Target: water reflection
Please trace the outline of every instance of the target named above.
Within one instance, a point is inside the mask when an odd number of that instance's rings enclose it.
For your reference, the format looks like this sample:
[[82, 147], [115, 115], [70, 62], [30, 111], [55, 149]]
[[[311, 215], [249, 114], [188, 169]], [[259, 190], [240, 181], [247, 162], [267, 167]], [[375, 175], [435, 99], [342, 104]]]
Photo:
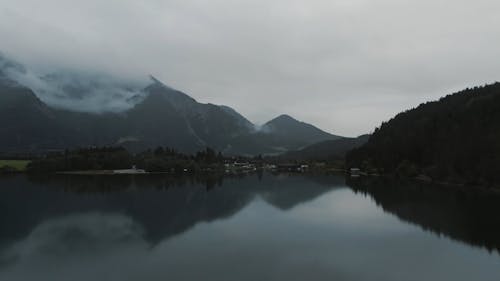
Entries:
[[[500, 255], [435, 235], [441, 233], [468, 243], [495, 248], [498, 220], [475, 217], [496, 210], [493, 206], [498, 198], [480, 195], [466, 196], [432, 189], [375, 182], [349, 182], [349, 188], [342, 177], [332, 176], [278, 175], [263, 174], [239, 178], [101, 177], [63, 177], [40, 179], [29, 179], [23, 176], [0, 178], [0, 280], [112, 280], [371, 280], [397, 281], [404, 280], [500, 280]], [[483, 211], [473, 211], [476, 206]], [[422, 231], [421, 227], [432, 231]]]
[[403, 182], [378, 178], [358, 178], [349, 180], [348, 183], [355, 191], [367, 194], [373, 198], [378, 205], [388, 212], [394, 214], [402, 220], [416, 224], [426, 231], [430, 231], [438, 235], [445, 235], [462, 242], [487, 248], [489, 250], [500, 250], [500, 216], [500, 193], [489, 191], [480, 191], [454, 187], [439, 186], [413, 182]]
[[183, 232], [202, 221], [211, 221], [232, 216], [243, 208], [257, 196], [259, 196], [275, 207], [286, 210], [315, 198], [337, 186], [343, 186], [343, 179], [339, 177], [319, 177], [309, 178], [305, 176], [292, 177], [280, 176], [233, 178], [224, 179], [207, 177], [201, 178], [158, 176], [159, 177], [141, 176], [105, 177], [63, 176], [48, 178], [28, 178], [21, 176], [3, 178], [0, 193], [0, 226], [3, 230], [0, 234], [0, 243], [27, 235], [34, 226], [46, 219], [70, 213], [101, 212], [118, 212], [129, 216], [140, 223], [145, 229], [146, 239], [152, 243]]

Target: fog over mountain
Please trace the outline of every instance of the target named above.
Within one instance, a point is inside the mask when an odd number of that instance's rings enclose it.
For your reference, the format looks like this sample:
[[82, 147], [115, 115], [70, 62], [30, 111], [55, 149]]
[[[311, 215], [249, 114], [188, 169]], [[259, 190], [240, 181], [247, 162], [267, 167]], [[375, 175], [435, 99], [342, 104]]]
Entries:
[[141, 90], [147, 85], [148, 81], [147, 77], [143, 77], [142, 82], [137, 79], [130, 79], [118, 78], [108, 74], [96, 72], [94, 73], [71, 70], [51, 70], [55, 72], [38, 73], [27, 67], [6, 57], [0, 53], [0, 68], [7, 77], [33, 90], [40, 99], [47, 104], [53, 107], [75, 111], [97, 113], [126, 111], [142, 100]]
[[72, 69], [78, 72], [107, 73], [117, 77], [140, 79], [151, 74], [175, 88], [184, 90], [199, 102], [231, 105], [253, 122], [261, 124], [285, 112], [297, 118], [343, 135], [354, 136], [369, 132], [396, 113], [424, 101], [433, 100], [446, 93], [499, 80], [500, 66], [496, 60], [500, 55], [500, 18], [498, 14], [500, 2], [492, 0], [425, 0], [421, 1], [401, 0], [326, 0], [310, 1], [288, 0], [185, 1], [181, 0], [109, 1], [87, 0], [68, 1], [54, 0], [0, 0], [0, 50], [38, 72], [52, 73], [51, 69]]

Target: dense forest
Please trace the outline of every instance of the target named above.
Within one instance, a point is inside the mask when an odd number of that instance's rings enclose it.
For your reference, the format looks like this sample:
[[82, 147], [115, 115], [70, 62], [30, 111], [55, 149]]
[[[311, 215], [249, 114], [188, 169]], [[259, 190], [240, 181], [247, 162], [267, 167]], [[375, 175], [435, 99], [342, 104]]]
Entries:
[[438, 101], [429, 102], [399, 114], [376, 129], [366, 144], [348, 153], [346, 157], [346, 167], [358, 167], [365, 171], [409, 177], [417, 176], [443, 182], [492, 186], [498, 187], [500, 183], [500, 82], [488, 85], [465, 90], [442, 98]]

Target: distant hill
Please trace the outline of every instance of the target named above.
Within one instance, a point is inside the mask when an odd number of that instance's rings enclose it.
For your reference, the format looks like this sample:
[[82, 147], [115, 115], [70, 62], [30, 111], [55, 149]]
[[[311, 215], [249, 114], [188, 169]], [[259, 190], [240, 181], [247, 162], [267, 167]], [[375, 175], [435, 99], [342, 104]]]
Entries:
[[[283, 115], [271, 120], [259, 129], [246, 118], [228, 106], [200, 103], [185, 93], [174, 89], [151, 77], [148, 85], [141, 88], [128, 87], [124, 82], [109, 81], [105, 77], [93, 82], [94, 76], [79, 77], [75, 74], [63, 74], [45, 75], [37, 82], [48, 85], [36, 89], [57, 106], [50, 106], [40, 99], [37, 92], [22, 82], [27, 70], [22, 66], [0, 56], [0, 148], [0, 152], [39, 152], [86, 146], [123, 146], [133, 151], [139, 151], [160, 146], [166, 146], [188, 153], [197, 151], [209, 147], [227, 154], [255, 155], [260, 154], [275, 154], [298, 149], [317, 142], [340, 138], [306, 123], [298, 121], [289, 116]], [[64, 104], [73, 99], [82, 100], [87, 98], [94, 102], [102, 102], [111, 106], [111, 111], [93, 112], [73, 110], [75, 106], [65, 108]], [[103, 98], [109, 90], [110, 95]], [[117, 112], [116, 108], [124, 108]]]
[[281, 141], [285, 139], [290, 143], [295, 143], [296, 146], [303, 146], [327, 140], [339, 139], [340, 137], [326, 132], [310, 124], [299, 121], [288, 115], [281, 115], [262, 125], [262, 132], [271, 134]]
[[365, 145], [350, 152], [347, 156], [347, 165], [351, 167], [359, 167], [367, 169], [376, 169], [384, 173], [390, 173], [409, 176], [424, 174], [435, 180], [462, 183], [488, 185], [494, 184], [498, 186], [500, 180], [500, 82], [490, 85], [468, 89], [445, 97], [437, 101], [425, 103], [415, 108], [399, 114], [376, 130]]
[[279, 157], [283, 159], [307, 160], [339, 161], [344, 160], [346, 153], [353, 149], [363, 145], [368, 141], [370, 135], [363, 135], [356, 138], [342, 138], [331, 140], [324, 141], [311, 145], [299, 150], [286, 152]]
[[300, 149], [315, 143], [327, 140], [333, 140], [341, 138], [341, 137], [328, 133], [312, 125], [297, 120], [287, 115], [281, 115], [264, 124], [259, 130], [254, 131], [249, 134], [238, 136], [230, 147], [230, 151], [244, 151], [248, 154], [262, 154], [277, 155], [288, 151]]

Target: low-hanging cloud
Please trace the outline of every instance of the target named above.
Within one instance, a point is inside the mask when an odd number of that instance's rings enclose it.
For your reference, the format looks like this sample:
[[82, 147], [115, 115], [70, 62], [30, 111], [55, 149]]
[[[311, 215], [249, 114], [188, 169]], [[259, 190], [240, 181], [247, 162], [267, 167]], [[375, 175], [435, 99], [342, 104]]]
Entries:
[[120, 112], [131, 108], [143, 99], [145, 95], [142, 90], [146, 84], [146, 78], [142, 81], [126, 80], [118, 78], [105, 74], [82, 72], [76, 72], [69, 70], [54, 72], [46, 74], [41, 73], [37, 73], [26, 67], [5, 57], [0, 54], [0, 69], [4, 75], [16, 82], [33, 90], [37, 97], [50, 106], [57, 108], [81, 112], [101, 113], [108, 112]]
[[399, 111], [463, 88], [499, 80], [500, 66], [496, 60], [500, 55], [500, 31], [499, 2], [492, 0], [465, 1], [439, 0], [412, 1], [408, 0], [322, 0], [314, 1], [284, 0], [268, 1], [262, 0], [214, 1], [148, 0], [72, 1], [0, 0], [0, 49], [37, 71], [53, 68], [67, 68], [87, 72], [95, 70], [130, 79], [153, 74], [173, 87], [184, 91], [200, 101], [231, 105], [254, 122], [262, 123], [284, 112], [337, 134], [355, 135], [371, 131], [376, 126]]

